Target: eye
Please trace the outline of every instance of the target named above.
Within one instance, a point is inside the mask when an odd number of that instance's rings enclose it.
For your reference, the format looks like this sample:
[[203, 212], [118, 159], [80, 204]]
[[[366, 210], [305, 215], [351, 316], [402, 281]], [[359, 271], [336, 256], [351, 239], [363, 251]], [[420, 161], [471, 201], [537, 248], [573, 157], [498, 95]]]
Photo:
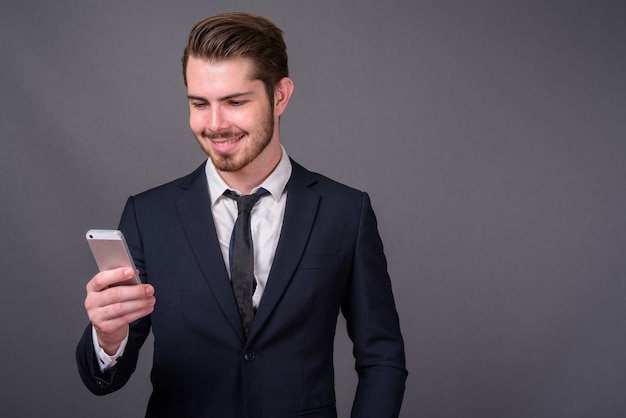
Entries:
[[191, 106], [196, 109], [202, 109], [206, 107], [208, 105], [204, 102], [191, 102]]
[[238, 107], [242, 106], [247, 103], [247, 101], [241, 100], [231, 100], [229, 103], [231, 106]]

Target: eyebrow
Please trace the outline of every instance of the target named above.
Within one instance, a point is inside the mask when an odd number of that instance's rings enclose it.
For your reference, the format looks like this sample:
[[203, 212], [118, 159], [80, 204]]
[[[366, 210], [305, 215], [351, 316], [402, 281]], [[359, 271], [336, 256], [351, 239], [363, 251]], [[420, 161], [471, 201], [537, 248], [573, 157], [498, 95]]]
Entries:
[[[226, 101], [244, 96], [250, 95], [253, 93], [251, 92], [236, 92], [238, 93], [233, 93], [219, 98], [218, 101]], [[205, 97], [192, 95], [187, 95], [188, 99], [191, 100], [208, 101]]]

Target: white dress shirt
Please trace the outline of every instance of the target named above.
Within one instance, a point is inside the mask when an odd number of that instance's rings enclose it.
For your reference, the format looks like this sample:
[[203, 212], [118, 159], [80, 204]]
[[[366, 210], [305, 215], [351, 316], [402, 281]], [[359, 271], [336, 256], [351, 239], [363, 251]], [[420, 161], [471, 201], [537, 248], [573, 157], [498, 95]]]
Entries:
[[[253, 307], [258, 307], [267, 282], [281, 230], [283, 221], [286, 199], [286, 186], [291, 174], [292, 166], [283, 148], [282, 158], [276, 168], [262, 183], [259, 187], [253, 189], [252, 194], [262, 187], [270, 193], [262, 197], [251, 210], [251, 229], [254, 253], [254, 270], [257, 284], [253, 299]], [[225, 264], [229, 270], [229, 248], [231, 236], [238, 213], [236, 201], [223, 195], [225, 191], [230, 189], [240, 194], [240, 191], [229, 187], [219, 175], [213, 164], [209, 160], [206, 165], [206, 172], [211, 202], [211, 209], [215, 224], [217, 235]]]
[[[257, 286], [252, 300], [254, 308], [258, 308], [266, 286], [282, 227], [287, 196], [287, 183], [291, 175], [292, 169], [291, 163], [285, 150], [281, 145], [282, 155], [280, 162], [274, 170], [252, 193], [256, 192], [260, 187], [265, 189], [270, 193], [260, 198], [251, 212], [251, 231], [253, 240], [254, 258], [254, 269]], [[210, 159], [208, 159], [205, 170], [211, 203], [211, 212], [214, 220], [217, 236], [227, 270], [230, 271], [229, 260], [229, 246], [233, 228], [238, 214], [236, 201], [223, 195], [229, 189], [239, 193], [241, 192], [229, 187], [221, 177]], [[98, 358], [100, 369], [103, 371], [114, 366], [126, 347], [128, 335], [123, 341], [119, 349], [113, 356], [109, 356], [98, 344], [95, 329], [92, 328], [93, 343]]]

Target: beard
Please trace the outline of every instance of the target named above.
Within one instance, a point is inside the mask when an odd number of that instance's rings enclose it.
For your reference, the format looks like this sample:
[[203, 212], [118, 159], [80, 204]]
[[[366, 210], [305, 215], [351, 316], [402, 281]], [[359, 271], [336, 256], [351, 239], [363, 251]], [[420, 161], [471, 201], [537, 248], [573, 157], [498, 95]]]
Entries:
[[214, 139], [231, 138], [246, 136], [247, 147], [240, 152], [232, 155], [219, 153], [212, 149], [210, 144], [205, 146], [201, 143], [205, 151], [209, 156], [217, 169], [224, 172], [235, 172], [242, 169], [248, 165], [260, 155], [270, 143], [274, 135], [274, 115], [273, 110], [271, 107], [265, 119], [261, 120], [258, 128], [252, 135], [246, 131], [227, 131], [203, 135], [204, 139], [210, 140]]

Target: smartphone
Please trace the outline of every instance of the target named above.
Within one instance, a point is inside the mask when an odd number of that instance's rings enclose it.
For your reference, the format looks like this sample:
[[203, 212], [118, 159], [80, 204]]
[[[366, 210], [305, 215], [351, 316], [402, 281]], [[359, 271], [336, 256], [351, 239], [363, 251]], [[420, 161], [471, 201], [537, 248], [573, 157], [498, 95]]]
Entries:
[[109, 270], [121, 267], [131, 267], [135, 273], [134, 278], [121, 283], [120, 281], [119, 285], [131, 285], [140, 284], [141, 282], [136, 272], [136, 268], [122, 232], [118, 230], [111, 230], [91, 229], [86, 234], [86, 238], [97, 265], [100, 271]]

